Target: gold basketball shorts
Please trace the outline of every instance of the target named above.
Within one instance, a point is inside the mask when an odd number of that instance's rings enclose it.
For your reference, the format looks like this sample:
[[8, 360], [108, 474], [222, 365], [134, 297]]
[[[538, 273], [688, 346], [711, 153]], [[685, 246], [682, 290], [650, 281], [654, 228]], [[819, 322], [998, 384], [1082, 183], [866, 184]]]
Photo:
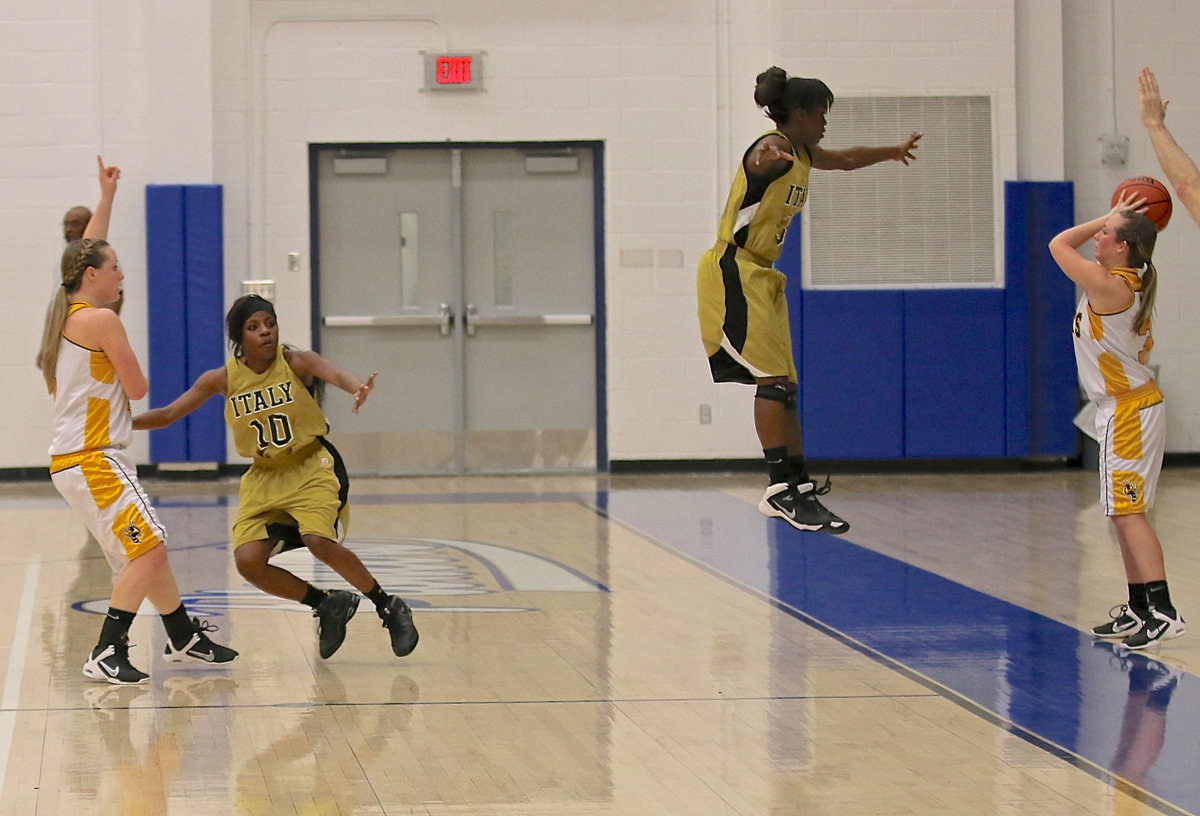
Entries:
[[698, 315], [702, 339], [714, 381], [752, 384], [759, 378], [784, 377], [791, 382], [797, 382], [785, 290], [786, 277], [782, 272], [759, 263], [755, 257], [733, 245], [718, 242], [700, 261], [697, 277]]
[[268, 539], [267, 524], [274, 523], [296, 524], [301, 535], [312, 534], [339, 542], [344, 540], [349, 521], [348, 494], [348, 478], [340, 455], [328, 441], [320, 438], [284, 463], [262, 464], [256, 461], [242, 477], [239, 492], [239, 508], [233, 527], [233, 542], [235, 548], [245, 543]]

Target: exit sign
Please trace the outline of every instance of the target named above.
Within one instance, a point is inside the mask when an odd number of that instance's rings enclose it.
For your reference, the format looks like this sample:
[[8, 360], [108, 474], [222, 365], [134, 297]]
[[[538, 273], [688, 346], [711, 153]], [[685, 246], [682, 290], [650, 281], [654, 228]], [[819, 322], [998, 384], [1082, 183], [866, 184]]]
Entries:
[[424, 90], [481, 90], [483, 86], [483, 52], [451, 52], [447, 53], [423, 52], [425, 65]]

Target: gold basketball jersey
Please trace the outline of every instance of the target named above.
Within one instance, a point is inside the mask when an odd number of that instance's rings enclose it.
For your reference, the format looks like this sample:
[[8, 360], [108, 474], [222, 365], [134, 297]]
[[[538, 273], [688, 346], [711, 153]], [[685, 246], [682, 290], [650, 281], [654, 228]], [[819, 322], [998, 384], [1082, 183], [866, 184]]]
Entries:
[[747, 175], [745, 168], [746, 157], [763, 138], [772, 135], [784, 136], [780, 131], [772, 131], [758, 138], [746, 152], [738, 168], [728, 200], [718, 225], [718, 239], [726, 243], [735, 245], [753, 254], [769, 266], [779, 257], [788, 226], [792, 218], [801, 211], [807, 199], [811, 158], [808, 149], [802, 145], [798, 151], [794, 146], [789, 150], [796, 158], [782, 174], [772, 179], [755, 178]]
[[300, 451], [328, 431], [328, 423], [322, 410], [301, 379], [287, 364], [282, 343], [277, 348], [277, 356], [270, 368], [262, 374], [255, 373], [239, 359], [233, 358], [226, 362], [228, 385], [224, 414], [232, 433], [238, 454], [267, 463]]
[[[49, 453], [55, 457], [87, 450], [124, 449], [132, 439], [132, 421], [129, 402], [111, 361], [103, 351], [85, 348], [72, 342], [64, 336], [60, 339], [55, 375], [54, 414], [53, 433]], [[84, 308], [96, 308], [85, 302], [72, 302], [69, 307], [68, 316]]]

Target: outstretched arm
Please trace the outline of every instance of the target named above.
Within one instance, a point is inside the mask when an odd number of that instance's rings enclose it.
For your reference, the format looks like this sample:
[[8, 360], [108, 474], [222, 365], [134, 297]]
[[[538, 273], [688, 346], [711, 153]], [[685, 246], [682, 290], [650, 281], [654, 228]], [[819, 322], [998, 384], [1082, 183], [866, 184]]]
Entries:
[[199, 376], [192, 386], [169, 405], [147, 411], [132, 418], [134, 430], [149, 430], [167, 427], [175, 421], [189, 414], [198, 408], [212, 396], [225, 393], [227, 389], [227, 376], [225, 367], [208, 370]]
[[292, 351], [286, 360], [295, 373], [303, 377], [317, 377], [345, 391], [355, 398], [352, 410], [355, 414], [372, 391], [377, 372], [373, 372], [364, 383], [355, 375], [340, 368], [314, 351]]
[[1194, 221], [1200, 225], [1200, 171], [1186, 152], [1179, 146], [1165, 124], [1165, 115], [1169, 100], [1162, 100], [1155, 74], [1148, 68], [1143, 66], [1138, 76], [1139, 112], [1161, 167]]
[[120, 174], [119, 167], [105, 165], [101, 157], [97, 155], [97, 160], [99, 168], [100, 200], [95, 209], [92, 217], [84, 231], [83, 238], [107, 240], [113, 200], [115, 195]]
[[890, 160], [899, 161], [907, 165], [916, 158], [914, 153], [918, 142], [923, 136], [923, 132], [915, 131], [900, 145], [877, 147], [855, 147], [838, 150], [825, 150], [816, 145], [811, 148], [813, 157], [812, 166], [817, 169], [828, 170], [853, 170]]

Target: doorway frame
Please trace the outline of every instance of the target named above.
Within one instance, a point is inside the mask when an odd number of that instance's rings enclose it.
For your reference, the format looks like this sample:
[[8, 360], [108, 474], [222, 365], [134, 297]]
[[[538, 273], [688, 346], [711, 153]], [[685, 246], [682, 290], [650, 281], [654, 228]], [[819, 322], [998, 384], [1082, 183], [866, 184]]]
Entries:
[[546, 149], [585, 148], [592, 150], [593, 172], [593, 278], [595, 351], [596, 473], [608, 473], [610, 466], [607, 443], [606, 314], [605, 301], [605, 217], [604, 140], [575, 140], [488, 142], [463, 142], [446, 140], [442, 142], [312, 142], [308, 143], [309, 210], [310, 318], [313, 347], [320, 354], [322, 336], [321, 332], [319, 170], [318, 159], [323, 152], [344, 150], [357, 151], [407, 150]]

